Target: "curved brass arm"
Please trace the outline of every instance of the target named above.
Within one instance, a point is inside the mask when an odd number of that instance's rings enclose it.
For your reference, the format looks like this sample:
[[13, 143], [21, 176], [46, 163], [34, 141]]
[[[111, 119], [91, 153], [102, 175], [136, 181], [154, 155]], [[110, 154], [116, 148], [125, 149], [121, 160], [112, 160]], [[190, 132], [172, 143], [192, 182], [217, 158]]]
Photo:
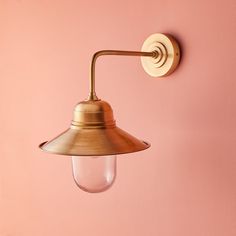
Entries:
[[159, 54], [157, 51], [148, 52], [134, 51], [129, 51], [111, 50], [103, 50], [97, 52], [93, 55], [92, 60], [90, 67], [90, 91], [89, 95], [88, 100], [99, 100], [97, 96], [96, 97], [95, 86], [95, 67], [96, 61], [98, 57], [106, 55], [131, 56], [137, 56], [150, 57], [157, 58]]

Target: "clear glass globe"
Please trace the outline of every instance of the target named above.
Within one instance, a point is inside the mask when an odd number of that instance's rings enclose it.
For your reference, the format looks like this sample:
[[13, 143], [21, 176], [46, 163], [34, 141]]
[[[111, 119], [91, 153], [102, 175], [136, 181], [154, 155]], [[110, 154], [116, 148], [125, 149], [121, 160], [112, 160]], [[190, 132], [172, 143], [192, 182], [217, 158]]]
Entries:
[[102, 192], [110, 188], [114, 182], [116, 177], [116, 156], [115, 155], [111, 156], [96, 156], [86, 157], [76, 156], [72, 156], [72, 164], [73, 176], [76, 183], [79, 188], [87, 192], [94, 193]]

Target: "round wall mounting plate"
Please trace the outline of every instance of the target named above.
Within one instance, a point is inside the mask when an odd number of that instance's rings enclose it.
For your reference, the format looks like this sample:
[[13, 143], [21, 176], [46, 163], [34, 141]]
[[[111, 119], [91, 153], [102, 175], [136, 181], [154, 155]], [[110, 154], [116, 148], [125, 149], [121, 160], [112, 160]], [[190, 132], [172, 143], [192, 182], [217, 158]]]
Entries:
[[151, 35], [147, 38], [143, 44], [142, 49], [142, 51], [146, 52], [150, 52], [152, 51], [156, 53], [156, 57], [141, 57], [141, 59], [142, 65], [144, 69], [150, 76], [155, 77], [161, 77], [166, 76], [170, 74], [175, 70], [179, 63], [180, 57], [180, 49], [178, 44], [176, 40], [171, 36], [166, 34], [157, 33]]

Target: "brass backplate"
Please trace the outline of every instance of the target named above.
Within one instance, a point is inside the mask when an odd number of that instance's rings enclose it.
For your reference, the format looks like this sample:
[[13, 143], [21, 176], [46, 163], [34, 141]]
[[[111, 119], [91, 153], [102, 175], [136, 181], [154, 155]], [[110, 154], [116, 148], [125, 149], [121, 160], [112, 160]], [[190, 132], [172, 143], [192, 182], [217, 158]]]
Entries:
[[170, 74], [175, 70], [179, 63], [180, 59], [180, 49], [177, 41], [171, 36], [166, 34], [157, 33], [151, 35], [147, 38], [143, 44], [142, 48], [142, 52], [143, 51], [147, 52], [156, 51], [157, 56], [155, 58], [151, 57], [141, 57], [141, 59], [142, 65], [144, 69], [150, 76], [155, 77], [162, 77], [166, 76]]

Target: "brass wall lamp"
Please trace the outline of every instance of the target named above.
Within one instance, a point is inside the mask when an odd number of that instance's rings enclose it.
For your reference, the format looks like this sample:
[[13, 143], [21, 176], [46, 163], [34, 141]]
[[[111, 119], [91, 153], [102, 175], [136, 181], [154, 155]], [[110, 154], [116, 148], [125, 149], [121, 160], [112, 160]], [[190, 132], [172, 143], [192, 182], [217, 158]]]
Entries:
[[79, 188], [87, 192], [95, 193], [105, 191], [113, 184], [116, 177], [116, 155], [141, 151], [151, 147], [148, 143], [138, 139], [116, 126], [111, 106], [106, 102], [98, 98], [95, 92], [95, 66], [97, 58], [104, 55], [140, 56], [143, 68], [150, 76], [157, 77], [167, 76], [175, 70], [179, 63], [180, 57], [180, 51], [178, 43], [172, 36], [158, 33], [150, 36], [145, 40], [141, 51], [130, 51], [108, 50], [98, 51], [93, 55], [90, 70], [90, 92], [87, 100], [78, 103], [75, 108], [73, 118], [69, 129], [50, 141], [42, 143], [39, 147], [43, 150], [50, 153], [69, 156], [72, 156], [72, 167], [74, 179]]

